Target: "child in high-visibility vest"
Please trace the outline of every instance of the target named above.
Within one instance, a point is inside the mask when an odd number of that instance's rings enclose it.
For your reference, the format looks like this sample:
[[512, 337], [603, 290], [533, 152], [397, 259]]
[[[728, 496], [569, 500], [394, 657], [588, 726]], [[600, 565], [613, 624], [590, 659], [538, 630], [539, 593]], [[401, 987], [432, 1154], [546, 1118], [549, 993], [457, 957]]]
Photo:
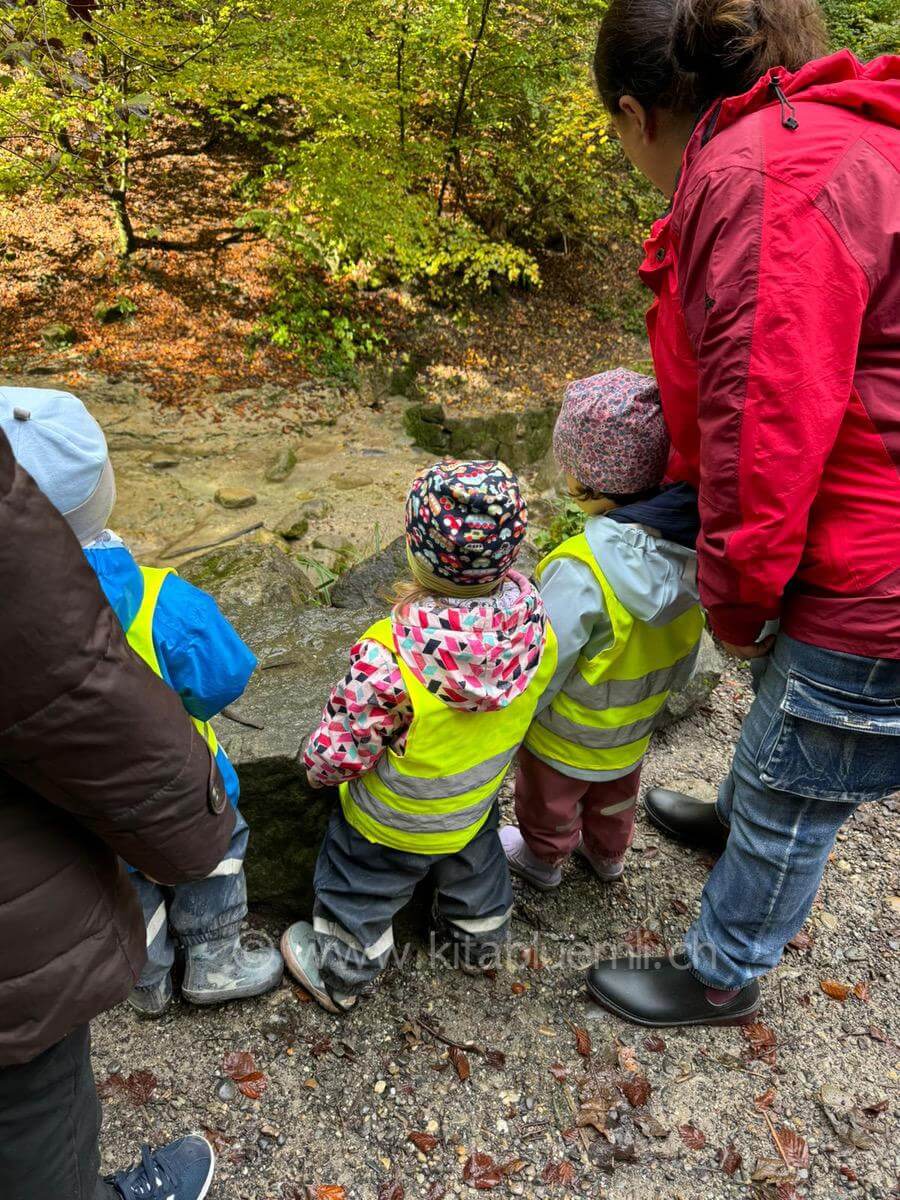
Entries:
[[[139, 566], [122, 540], [106, 526], [115, 502], [115, 482], [103, 431], [78, 398], [53, 389], [0, 388], [0, 422], [17, 459], [72, 527], [133, 650], [178, 693], [215, 758], [230, 801], [236, 808], [240, 790], [237, 775], [207, 722], [244, 692], [257, 660], [207, 594], [168, 571]], [[147, 962], [128, 1003], [144, 1016], [160, 1016], [173, 996], [172, 972], [176, 942], [184, 949], [185, 967], [182, 994], [186, 1001], [205, 1005], [257, 995], [278, 985], [284, 972], [280, 955], [272, 946], [250, 949], [241, 943], [240, 928], [248, 909], [243, 865], [249, 833], [240, 811], [236, 811], [235, 829], [225, 858], [205, 880], [164, 888], [129, 867], [147, 925]]]
[[445, 461], [421, 473], [413, 483], [406, 506], [407, 557], [414, 580], [386, 618], [372, 625], [350, 652], [350, 670], [332, 692], [319, 727], [307, 744], [304, 763], [314, 786], [340, 784], [340, 805], [334, 812], [316, 865], [313, 921], [291, 925], [281, 944], [287, 967], [323, 1007], [334, 1012], [346, 1010], [388, 963], [393, 944], [392, 919], [427, 875], [435, 884], [435, 912], [457, 966], [476, 972], [493, 959], [507, 934], [513, 901], [508, 868], [498, 837], [498, 792], [555, 666], [555, 647], [537, 591], [512, 568], [528, 519], [515, 476], [502, 463]]
[[519, 754], [514, 803], [518, 825], [504, 828], [500, 835], [511, 869], [539, 889], [553, 889], [561, 882], [563, 863], [577, 850], [602, 881], [618, 879], [633, 836], [642, 760], [670, 690], [690, 678], [704, 624], [696, 586], [697, 497], [690, 487], [660, 489], [670, 448], [655, 381], [629, 371], [615, 370], [569, 385], [554, 431], [554, 451], [572, 499], [588, 516], [583, 533], [562, 543], [539, 564], [536, 579], [558, 643], [557, 668]]

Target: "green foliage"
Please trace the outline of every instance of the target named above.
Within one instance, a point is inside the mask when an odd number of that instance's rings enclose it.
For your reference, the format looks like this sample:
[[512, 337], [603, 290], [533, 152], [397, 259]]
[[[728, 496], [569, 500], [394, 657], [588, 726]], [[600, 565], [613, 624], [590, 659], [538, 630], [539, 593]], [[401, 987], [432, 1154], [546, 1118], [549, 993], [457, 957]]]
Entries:
[[538, 530], [534, 537], [535, 544], [542, 554], [547, 554], [567, 539], [583, 532], [586, 519], [584, 512], [571, 499], [560, 503], [559, 509], [545, 529]]
[[861, 59], [868, 60], [883, 54], [900, 54], [900, 15], [896, 0], [821, 0], [834, 48], [849, 48]]

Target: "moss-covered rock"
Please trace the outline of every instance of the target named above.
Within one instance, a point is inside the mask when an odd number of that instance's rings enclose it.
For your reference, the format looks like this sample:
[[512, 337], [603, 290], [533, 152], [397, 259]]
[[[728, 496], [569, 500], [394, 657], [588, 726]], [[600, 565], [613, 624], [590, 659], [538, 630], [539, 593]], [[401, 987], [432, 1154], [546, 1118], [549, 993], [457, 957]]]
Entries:
[[449, 454], [459, 458], [500, 458], [511, 467], [518, 470], [540, 460], [550, 446], [556, 410], [553, 406], [536, 406], [517, 412], [504, 411], [479, 415], [463, 415], [451, 414], [438, 404], [422, 403], [409, 405], [404, 415], [405, 430], [418, 446], [436, 455]]
[[73, 326], [60, 322], [48, 325], [41, 332], [41, 338], [45, 346], [49, 349], [66, 349], [74, 345], [78, 338], [77, 333]]

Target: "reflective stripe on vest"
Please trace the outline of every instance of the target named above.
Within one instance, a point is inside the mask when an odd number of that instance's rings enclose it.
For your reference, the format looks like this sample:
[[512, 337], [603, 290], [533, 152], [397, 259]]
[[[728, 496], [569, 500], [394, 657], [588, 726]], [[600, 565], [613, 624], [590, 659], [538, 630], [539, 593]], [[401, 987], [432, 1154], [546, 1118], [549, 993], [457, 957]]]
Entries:
[[524, 742], [527, 748], [546, 761], [591, 772], [627, 771], [637, 765], [644, 755], [671, 688], [685, 684], [693, 670], [705, 619], [697, 604], [664, 626], [655, 627], [634, 617], [618, 599], [591, 550], [586, 536], [582, 534], [563, 543], [539, 564], [537, 576], [556, 558], [571, 557], [587, 564], [600, 586], [613, 633], [611, 645], [592, 658], [581, 655], [562, 689], [533, 724]]
[[[139, 566], [143, 584], [143, 593], [140, 605], [130, 626], [126, 631], [126, 637], [130, 646], [158, 677], [163, 675], [153, 641], [153, 623], [160, 592], [167, 576], [175, 573], [170, 569], [163, 569]], [[191, 717], [194, 724], [209, 746], [214, 757], [218, 750], [217, 738], [210, 724]]]
[[372, 769], [359, 778], [341, 786], [342, 807], [347, 821], [368, 840], [408, 852], [427, 854], [449, 854], [465, 848], [488, 818], [502, 783], [532, 719], [537, 702], [556, 667], [556, 639], [548, 626], [539, 664], [527, 688], [506, 707], [488, 712], [470, 712], [453, 708], [431, 693], [406, 665], [396, 648], [390, 618], [375, 623], [363, 636], [386, 647], [397, 662], [414, 713], [403, 755], [389, 748]]

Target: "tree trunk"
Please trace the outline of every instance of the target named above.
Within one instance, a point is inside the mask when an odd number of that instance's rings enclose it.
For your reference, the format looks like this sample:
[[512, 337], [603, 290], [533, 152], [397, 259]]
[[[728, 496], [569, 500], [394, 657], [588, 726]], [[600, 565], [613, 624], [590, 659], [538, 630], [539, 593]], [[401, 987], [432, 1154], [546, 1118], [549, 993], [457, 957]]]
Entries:
[[127, 203], [127, 189], [115, 188], [108, 193], [113, 212], [118, 239], [120, 256], [124, 258], [128, 257], [138, 248], [139, 240], [133, 228]]
[[482, 0], [480, 23], [461, 77], [460, 86], [452, 125], [437, 209], [438, 218], [443, 214], [445, 198], [454, 157], [458, 150], [457, 142], [464, 112], [468, 85], [477, 55], [486, 27], [492, 0]]

